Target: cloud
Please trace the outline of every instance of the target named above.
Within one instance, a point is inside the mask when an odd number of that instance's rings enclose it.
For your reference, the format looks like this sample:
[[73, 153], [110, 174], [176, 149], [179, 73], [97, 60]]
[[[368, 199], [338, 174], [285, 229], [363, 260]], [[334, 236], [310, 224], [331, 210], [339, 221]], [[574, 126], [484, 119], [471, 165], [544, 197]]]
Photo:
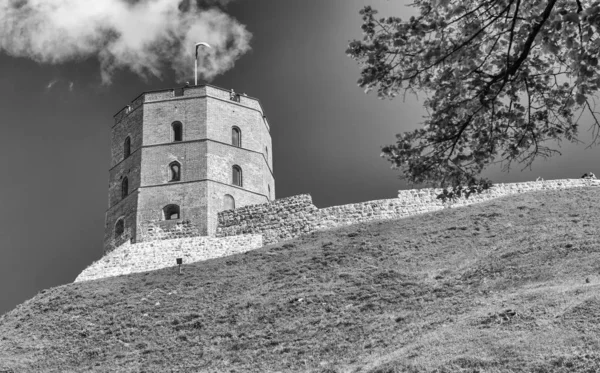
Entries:
[[72, 81], [68, 81], [68, 82], [63, 79], [59, 78], [55, 78], [48, 82], [48, 83], [45, 88], [47, 93], [48, 92], [54, 88], [58, 83], [58, 86], [61, 86], [63, 81], [67, 83], [68, 89], [69, 92], [73, 92], [74, 88], [74, 82]]
[[244, 26], [224, 12], [222, 8], [232, 0], [206, 0], [197, 2], [192, 0], [0, 0], [0, 51], [12, 56], [29, 58], [39, 63], [56, 64], [95, 57], [100, 61], [101, 76], [104, 83], [110, 83], [113, 73], [119, 69], [128, 69], [143, 77], [155, 76], [161, 78], [166, 69], [174, 70], [179, 81], [190, 79], [193, 74], [194, 44], [201, 41], [207, 42], [214, 48], [202, 50], [202, 57], [199, 63], [199, 72], [204, 78], [209, 80], [233, 67], [236, 60], [250, 49], [251, 35]]
[[46, 89], [48, 92], [58, 81], [58, 79], [54, 79], [52, 80], [47, 84]]

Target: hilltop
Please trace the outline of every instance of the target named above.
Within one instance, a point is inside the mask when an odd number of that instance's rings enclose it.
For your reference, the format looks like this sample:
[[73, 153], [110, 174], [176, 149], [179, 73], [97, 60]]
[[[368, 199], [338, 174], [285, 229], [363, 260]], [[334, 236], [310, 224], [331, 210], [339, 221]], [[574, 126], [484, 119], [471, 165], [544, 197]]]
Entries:
[[600, 371], [600, 199], [595, 188], [576, 188], [564, 190], [527, 193], [460, 208], [444, 210], [404, 219], [366, 223], [312, 234], [242, 254], [185, 265], [181, 276], [174, 268], [61, 286], [43, 292], [0, 317], [0, 370], [12, 368], [15, 373], [28, 372], [306, 372], [325, 373], [358, 372], [381, 373], [406, 372], [526, 372], [547, 373]]

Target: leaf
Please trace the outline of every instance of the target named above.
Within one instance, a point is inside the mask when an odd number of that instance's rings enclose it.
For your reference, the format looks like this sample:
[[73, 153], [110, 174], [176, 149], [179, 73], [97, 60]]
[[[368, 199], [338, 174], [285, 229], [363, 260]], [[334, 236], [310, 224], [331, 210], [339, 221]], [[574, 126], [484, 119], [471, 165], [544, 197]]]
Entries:
[[579, 23], [579, 14], [577, 13], [569, 13], [564, 16], [563, 19], [568, 22]]
[[394, 17], [387, 17], [385, 25], [374, 22], [372, 7], [364, 7], [364, 39], [350, 44], [347, 54], [362, 65], [360, 85], [368, 91], [375, 90], [380, 98], [393, 98], [409, 92], [426, 92], [427, 98], [423, 104], [428, 114], [420, 128], [396, 138], [396, 143], [386, 148], [381, 154], [403, 173], [409, 182], [455, 185], [474, 179], [496, 159], [508, 164], [519, 163], [529, 166], [538, 157], [549, 157], [557, 151], [544, 145], [562, 140], [576, 141], [577, 119], [573, 114], [586, 104], [586, 98], [600, 94], [599, 48], [600, 6], [595, 0], [582, 1], [585, 10], [578, 14], [573, 1], [546, 0], [540, 1], [521, 0], [518, 8], [508, 1], [415, 0], [413, 5], [420, 15], [404, 22]]

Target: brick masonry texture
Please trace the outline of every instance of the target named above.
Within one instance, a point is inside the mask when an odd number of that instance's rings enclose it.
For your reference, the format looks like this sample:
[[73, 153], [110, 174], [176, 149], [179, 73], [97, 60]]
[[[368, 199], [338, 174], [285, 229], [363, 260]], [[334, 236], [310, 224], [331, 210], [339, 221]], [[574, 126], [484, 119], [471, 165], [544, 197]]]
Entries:
[[176, 266], [176, 258], [182, 258], [184, 265], [194, 262], [241, 253], [262, 247], [263, 243], [261, 235], [242, 235], [238, 236], [221, 238], [207, 237], [182, 238], [130, 244], [128, 241], [89, 266], [76, 278], [74, 282], [93, 280], [108, 277], [150, 271], [168, 267]]
[[451, 204], [445, 204], [437, 197], [443, 189], [426, 188], [399, 191], [398, 198], [365, 202], [319, 209], [313, 205], [310, 195], [301, 195], [280, 199], [271, 203], [247, 206], [233, 210], [223, 211], [218, 214], [217, 236], [222, 237], [243, 234], [262, 234], [265, 245], [296, 237], [300, 235], [347, 225], [375, 220], [396, 219], [439, 210], [450, 207], [458, 207], [486, 201], [504, 196], [539, 190], [561, 189], [577, 187], [600, 186], [600, 181], [581, 179], [555, 180], [502, 184], [497, 184], [480, 194], [473, 194], [467, 199], [463, 197]]
[[[106, 214], [104, 252], [108, 252], [127, 240], [132, 239], [137, 243], [156, 239], [157, 230], [166, 232], [173, 228], [173, 223], [165, 219], [163, 212], [165, 206], [173, 204], [180, 206], [180, 220], [186, 220], [190, 229], [200, 235], [214, 236], [217, 226], [217, 213], [223, 210], [226, 194], [234, 198], [236, 207], [267, 202], [275, 198], [275, 184], [273, 174], [270, 129], [259, 100], [241, 94], [239, 102], [230, 100], [230, 91], [206, 85], [143, 93], [115, 115], [115, 121], [111, 129], [111, 167], [109, 173], [109, 207]], [[180, 181], [170, 181], [169, 164], [176, 161], [181, 165]], [[234, 164], [242, 168], [243, 186], [232, 185], [232, 171]], [[183, 132], [182, 141], [174, 141], [172, 126], [173, 122], [181, 122]], [[241, 147], [232, 146], [232, 129], [235, 125], [241, 132]], [[125, 219], [125, 234], [115, 237], [115, 224], [121, 218]], [[128, 178], [130, 195], [124, 200], [121, 195], [121, 183], [124, 177]], [[131, 139], [131, 156], [124, 158], [123, 145], [128, 135]]]
[[[137, 204], [138, 200], [136, 191], [125, 198], [122, 202], [108, 210], [105, 222], [104, 249], [105, 252], [112, 250], [127, 241], [137, 236], [136, 216]], [[125, 230], [121, 236], [115, 236], [115, 225], [117, 220], [123, 218]]]

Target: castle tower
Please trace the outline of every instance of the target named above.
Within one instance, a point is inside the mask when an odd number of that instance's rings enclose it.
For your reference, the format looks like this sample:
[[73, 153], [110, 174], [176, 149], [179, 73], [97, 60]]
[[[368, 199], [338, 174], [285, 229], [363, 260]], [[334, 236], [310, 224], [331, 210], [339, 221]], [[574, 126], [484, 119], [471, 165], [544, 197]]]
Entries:
[[251, 204], [264, 203], [275, 199], [275, 186], [273, 174], [271, 138], [269, 125], [258, 100], [208, 85], [143, 93], [114, 116], [115, 120], [111, 130], [111, 162], [109, 174], [109, 206], [106, 213], [104, 247], [105, 253], [129, 239], [135, 242], [199, 235], [212, 235], [216, 232], [218, 212]]

